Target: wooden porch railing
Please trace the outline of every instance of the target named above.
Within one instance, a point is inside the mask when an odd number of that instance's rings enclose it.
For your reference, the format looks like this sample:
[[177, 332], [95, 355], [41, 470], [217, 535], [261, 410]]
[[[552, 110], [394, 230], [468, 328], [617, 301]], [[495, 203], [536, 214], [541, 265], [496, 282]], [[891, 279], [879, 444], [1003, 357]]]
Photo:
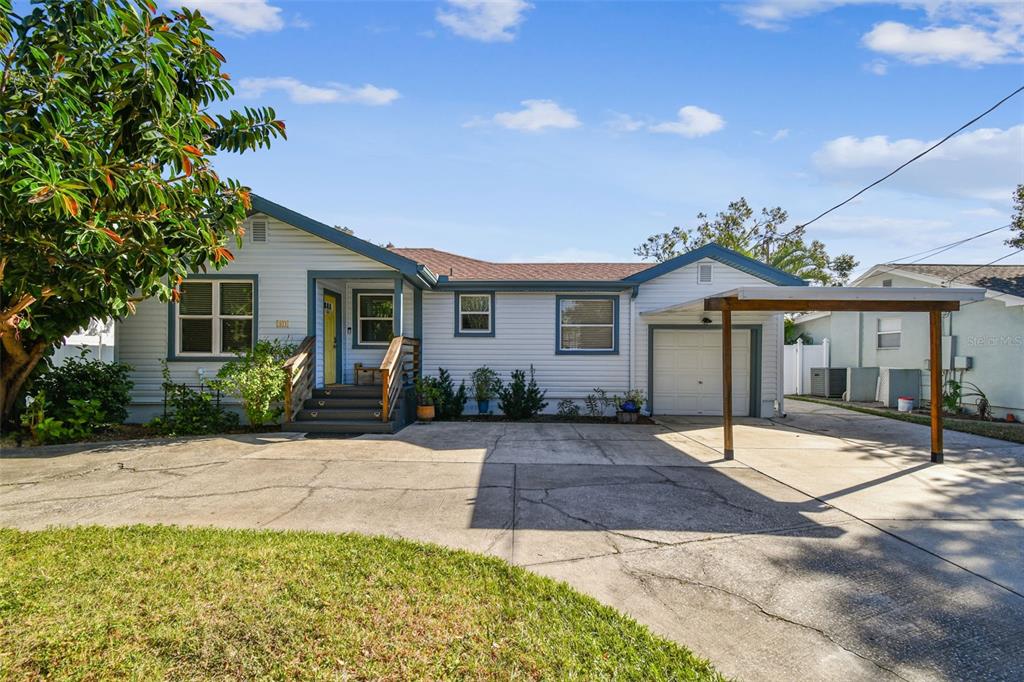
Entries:
[[313, 386], [315, 337], [309, 336], [304, 339], [294, 354], [284, 362], [285, 377], [284, 394], [284, 423], [293, 422], [295, 416], [302, 408], [304, 401], [312, 396]]
[[393, 338], [380, 365], [382, 386], [381, 419], [385, 422], [390, 421], [392, 413], [398, 401], [402, 388], [412, 382], [414, 377], [418, 374], [421, 366], [421, 343], [419, 339], [401, 336]]

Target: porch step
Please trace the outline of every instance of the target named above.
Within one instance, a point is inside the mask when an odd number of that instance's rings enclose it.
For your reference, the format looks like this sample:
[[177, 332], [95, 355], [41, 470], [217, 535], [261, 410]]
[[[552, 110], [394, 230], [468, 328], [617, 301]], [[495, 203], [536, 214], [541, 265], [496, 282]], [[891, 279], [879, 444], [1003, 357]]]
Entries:
[[353, 420], [322, 420], [289, 422], [284, 424], [283, 430], [312, 433], [366, 434], [389, 434], [394, 432], [394, 424], [390, 422], [383, 422], [379, 420]]
[[314, 389], [312, 394], [314, 398], [375, 398], [380, 399], [382, 394], [382, 387], [379, 385], [338, 385], [322, 388]]
[[373, 420], [380, 421], [380, 408], [352, 408], [346, 405], [343, 409], [328, 409], [320, 408], [300, 410], [297, 416], [296, 422], [317, 421], [364, 421]]
[[304, 401], [303, 406], [304, 410], [331, 409], [372, 409], [379, 408], [381, 403], [380, 396], [373, 398], [363, 398], [359, 397], [341, 398], [311, 398]]

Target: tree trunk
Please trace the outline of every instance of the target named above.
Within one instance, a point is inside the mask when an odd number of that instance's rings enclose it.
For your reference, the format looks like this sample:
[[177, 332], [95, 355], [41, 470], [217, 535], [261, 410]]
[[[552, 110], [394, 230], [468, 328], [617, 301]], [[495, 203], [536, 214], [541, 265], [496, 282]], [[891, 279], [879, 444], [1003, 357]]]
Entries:
[[26, 346], [21, 341], [14, 330], [4, 329], [0, 334], [2, 345], [0, 349], [0, 399], [0, 424], [5, 424], [12, 418], [15, 406], [30, 375], [43, 356], [48, 344], [45, 340], [37, 340]]

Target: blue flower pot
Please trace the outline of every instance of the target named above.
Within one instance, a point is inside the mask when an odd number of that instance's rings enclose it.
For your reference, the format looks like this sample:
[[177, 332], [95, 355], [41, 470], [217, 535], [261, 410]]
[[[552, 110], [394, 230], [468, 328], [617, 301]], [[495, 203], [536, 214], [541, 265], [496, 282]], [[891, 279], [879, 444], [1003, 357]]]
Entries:
[[490, 399], [484, 400], [477, 400], [478, 410], [479, 414], [489, 414], [489, 407]]
[[634, 401], [626, 401], [621, 404], [620, 409], [621, 411], [631, 413], [639, 412], [639, 408]]

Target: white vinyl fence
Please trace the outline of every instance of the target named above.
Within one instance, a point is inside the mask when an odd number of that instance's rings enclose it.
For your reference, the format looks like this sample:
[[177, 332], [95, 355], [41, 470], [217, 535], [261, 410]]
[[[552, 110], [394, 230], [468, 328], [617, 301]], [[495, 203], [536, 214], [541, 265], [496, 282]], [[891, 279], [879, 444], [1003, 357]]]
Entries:
[[811, 384], [810, 377], [810, 368], [829, 367], [829, 341], [826, 337], [821, 344], [805, 344], [799, 338], [796, 343], [784, 346], [784, 391], [786, 395], [803, 395], [809, 393]]

